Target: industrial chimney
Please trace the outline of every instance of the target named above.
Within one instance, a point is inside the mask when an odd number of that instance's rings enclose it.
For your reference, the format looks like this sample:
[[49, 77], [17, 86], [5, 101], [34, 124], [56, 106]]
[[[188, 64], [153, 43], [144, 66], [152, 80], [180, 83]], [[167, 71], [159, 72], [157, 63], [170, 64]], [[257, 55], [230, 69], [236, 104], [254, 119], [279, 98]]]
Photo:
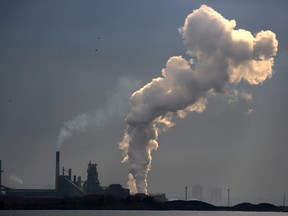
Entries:
[[68, 171], [69, 180], [71, 181], [72, 177], [72, 169], [70, 167]]
[[2, 161], [0, 159], [0, 197], [2, 194], [2, 171], [3, 173], [2, 168], [2, 163], [1, 165]]
[[60, 171], [60, 153], [58, 150], [56, 153], [56, 168], [55, 183], [55, 190], [58, 191], [58, 182]]

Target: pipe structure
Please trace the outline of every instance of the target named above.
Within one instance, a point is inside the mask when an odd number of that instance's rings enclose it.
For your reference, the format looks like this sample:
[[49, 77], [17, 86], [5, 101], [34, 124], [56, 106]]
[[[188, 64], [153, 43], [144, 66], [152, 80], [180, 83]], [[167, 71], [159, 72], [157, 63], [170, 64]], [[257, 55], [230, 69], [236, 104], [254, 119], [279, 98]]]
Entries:
[[76, 186], [77, 185], [77, 181], [76, 178], [77, 178], [75, 174], [73, 177], [73, 182]]
[[81, 187], [81, 182], [82, 184], [81, 176], [78, 176], [77, 183], [77, 185], [80, 189]]
[[2, 168], [2, 162], [0, 159], [0, 197], [2, 194], [2, 171], [3, 173]]
[[71, 181], [72, 177], [72, 171], [70, 167], [68, 171], [69, 180]]
[[58, 182], [60, 171], [60, 153], [58, 150], [56, 153], [56, 167], [55, 182], [55, 188], [56, 192], [58, 189], [58, 185], [59, 187]]
[[227, 189], [228, 195], [228, 207], [230, 207], [230, 188]]

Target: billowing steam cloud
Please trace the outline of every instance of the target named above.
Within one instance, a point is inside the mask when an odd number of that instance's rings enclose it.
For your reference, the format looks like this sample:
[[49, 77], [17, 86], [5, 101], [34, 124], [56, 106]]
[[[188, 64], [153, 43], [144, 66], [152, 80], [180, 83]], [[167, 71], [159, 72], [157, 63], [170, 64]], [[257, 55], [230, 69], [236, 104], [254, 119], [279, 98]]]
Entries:
[[[126, 118], [127, 126], [122, 142], [119, 144], [124, 153], [124, 157], [123, 162], [128, 162], [130, 167], [128, 185], [132, 193], [143, 193], [147, 194], [147, 175], [151, 167], [151, 151], [157, 149], [158, 145], [157, 140], [158, 134], [166, 130], [173, 125], [173, 119], [178, 117], [183, 118], [188, 113], [194, 111], [201, 112], [205, 110], [206, 101], [209, 94], [225, 93], [225, 85], [229, 85], [236, 84], [243, 80], [252, 85], [260, 84], [268, 78], [272, 76], [272, 68], [277, 50], [278, 43], [276, 39], [276, 35], [270, 31], [262, 31], [254, 35], [248, 31], [241, 29], [235, 29], [236, 25], [235, 20], [227, 20], [223, 16], [206, 5], [202, 5], [199, 9], [195, 10], [186, 17], [184, 24], [179, 30], [187, 49], [187, 53], [191, 59], [187, 60], [180, 56], [173, 56], [167, 61], [166, 66], [162, 71], [162, 76], [156, 78], [131, 95], [131, 109]], [[252, 95], [235, 93], [239, 96], [246, 97], [247, 100], [252, 99]]]
[[123, 116], [129, 108], [129, 97], [133, 91], [140, 87], [140, 83], [130, 77], [120, 77], [113, 92], [111, 92], [107, 100], [100, 109], [90, 113], [86, 113], [80, 114], [76, 116], [71, 120], [64, 122], [63, 126], [60, 130], [58, 137], [57, 147], [60, 148], [64, 141], [68, 139], [73, 133], [78, 132], [85, 132], [91, 128], [103, 127], [110, 121], [115, 118]]

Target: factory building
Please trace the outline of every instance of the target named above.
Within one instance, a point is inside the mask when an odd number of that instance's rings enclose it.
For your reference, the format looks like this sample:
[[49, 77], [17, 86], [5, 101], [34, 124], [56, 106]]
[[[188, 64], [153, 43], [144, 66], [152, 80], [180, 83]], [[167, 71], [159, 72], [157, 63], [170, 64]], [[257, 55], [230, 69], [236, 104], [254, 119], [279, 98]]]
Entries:
[[105, 190], [105, 194], [109, 196], [113, 196], [117, 198], [125, 198], [130, 195], [130, 193], [129, 189], [123, 189], [121, 185], [119, 184], [112, 184], [110, 185]]
[[62, 176], [60, 173], [60, 152], [56, 151], [56, 156], [55, 189], [14, 189], [3, 186], [1, 180], [1, 173], [3, 172], [1, 169], [1, 159], [0, 162], [0, 195], [20, 197], [33, 198], [53, 198], [76, 197], [81, 197], [87, 195], [93, 194], [100, 195], [106, 195], [124, 198], [129, 197], [130, 193], [128, 189], [124, 189], [120, 184], [113, 184], [107, 187], [101, 187], [100, 182], [98, 178], [97, 165], [89, 162], [87, 170], [87, 181], [82, 181], [80, 176], [74, 175], [72, 180], [72, 170], [70, 169], [66, 170], [63, 166], [62, 171]]

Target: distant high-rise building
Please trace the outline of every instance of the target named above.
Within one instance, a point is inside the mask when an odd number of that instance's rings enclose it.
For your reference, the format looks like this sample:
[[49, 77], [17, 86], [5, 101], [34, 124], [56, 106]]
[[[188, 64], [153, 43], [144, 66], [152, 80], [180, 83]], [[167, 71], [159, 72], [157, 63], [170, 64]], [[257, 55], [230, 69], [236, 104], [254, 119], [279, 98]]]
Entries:
[[211, 191], [211, 204], [220, 206], [223, 205], [222, 198], [222, 190], [219, 188], [213, 188]]
[[203, 189], [202, 185], [198, 184], [194, 184], [193, 186], [192, 184], [192, 199], [194, 199], [198, 200], [203, 201]]

